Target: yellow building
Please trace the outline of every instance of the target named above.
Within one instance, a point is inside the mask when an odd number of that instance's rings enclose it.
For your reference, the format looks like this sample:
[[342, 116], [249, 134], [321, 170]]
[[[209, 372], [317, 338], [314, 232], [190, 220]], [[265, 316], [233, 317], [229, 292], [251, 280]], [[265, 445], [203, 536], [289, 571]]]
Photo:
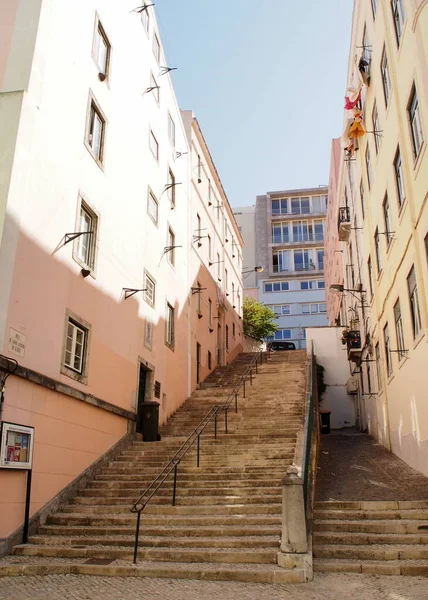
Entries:
[[[427, 397], [428, 375], [428, 324], [427, 301], [428, 277], [428, 6], [427, 0], [355, 0], [347, 86], [339, 184], [338, 236], [342, 243], [343, 281], [338, 281], [335, 292], [341, 295], [341, 303], [328, 302], [330, 324], [347, 325], [343, 341], [350, 359], [351, 373], [358, 381], [357, 412], [359, 425], [414, 468], [428, 474], [428, 406]], [[329, 210], [337, 210], [337, 205], [329, 205]]]

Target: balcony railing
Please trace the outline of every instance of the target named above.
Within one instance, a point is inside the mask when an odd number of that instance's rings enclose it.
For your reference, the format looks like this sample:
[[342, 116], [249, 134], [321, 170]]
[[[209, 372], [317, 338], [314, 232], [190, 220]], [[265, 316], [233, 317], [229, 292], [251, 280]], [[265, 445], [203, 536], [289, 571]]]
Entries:
[[277, 244], [292, 244], [299, 243], [320, 242], [324, 242], [324, 235], [318, 234], [311, 235], [306, 235], [292, 236], [272, 235], [272, 243]]
[[314, 264], [309, 266], [305, 265], [295, 265], [293, 269], [285, 269], [281, 268], [277, 265], [273, 265], [273, 273], [286, 273], [290, 274], [302, 272], [314, 272], [323, 271], [325, 265], [321, 264]]

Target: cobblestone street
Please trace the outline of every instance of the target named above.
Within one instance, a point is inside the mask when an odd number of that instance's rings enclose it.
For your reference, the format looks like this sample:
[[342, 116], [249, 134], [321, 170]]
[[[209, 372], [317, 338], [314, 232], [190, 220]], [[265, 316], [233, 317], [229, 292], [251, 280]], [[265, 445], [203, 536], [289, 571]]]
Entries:
[[0, 600], [134, 600], [152, 598], [183, 600], [215, 599], [220, 600], [342, 600], [345, 596], [351, 600], [425, 600], [428, 596], [426, 579], [420, 578], [363, 576], [329, 574], [329, 575], [317, 574], [313, 583], [297, 585], [266, 585], [223, 582], [210, 582], [158, 579], [106, 578], [65, 575], [55, 575], [43, 577], [8, 577], [0, 580]]

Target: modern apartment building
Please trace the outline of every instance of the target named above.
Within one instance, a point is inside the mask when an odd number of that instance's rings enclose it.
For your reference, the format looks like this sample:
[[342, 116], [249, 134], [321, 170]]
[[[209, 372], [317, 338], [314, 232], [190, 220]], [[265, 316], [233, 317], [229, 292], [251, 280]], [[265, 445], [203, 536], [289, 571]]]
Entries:
[[[262, 196], [257, 196], [255, 211], [255, 266], [262, 266], [264, 271], [256, 274], [259, 291], [258, 300], [271, 307], [278, 317], [278, 330], [275, 334], [275, 339], [295, 342], [296, 348], [305, 348], [305, 327], [327, 325], [325, 297], [324, 262], [324, 234], [328, 187], [322, 187], [313, 189], [305, 189], [270, 192]], [[251, 248], [248, 260], [246, 252], [249, 245], [245, 239], [244, 254], [244, 265], [252, 259]], [[235, 215], [240, 225], [245, 209], [235, 209]]]
[[[414, 468], [428, 474], [428, 415], [424, 369], [428, 363], [427, 328], [428, 250], [428, 46], [428, 4], [420, 0], [355, 0], [344, 119], [346, 124], [338, 177], [338, 202], [329, 205], [328, 223], [337, 223], [337, 234], [340, 241], [343, 276], [332, 272], [333, 263], [327, 262], [327, 281], [336, 288], [339, 300], [328, 300], [329, 322], [348, 326], [344, 338], [352, 372], [359, 380], [358, 396], [360, 425]], [[327, 235], [326, 254], [331, 257], [336, 249], [337, 237]], [[360, 122], [358, 142], [349, 141], [353, 119]], [[350, 112], [355, 101], [362, 120]]]
[[[16, 369], [7, 381], [0, 420], [35, 427], [31, 514], [37, 511], [129, 432], [141, 431], [144, 400], [158, 400], [161, 423], [167, 419], [216, 365], [232, 359], [242, 347], [240, 305], [242, 296], [238, 264], [243, 244], [206, 145], [199, 141], [199, 158], [193, 150], [193, 137], [203, 140], [196, 123], [185, 127], [177, 104], [152, 4], [138, 13], [132, 0], [84, 0], [68, 10], [63, 2], [44, 0], [11, 0], [0, 5], [3, 42], [0, 49], [0, 171], [0, 207], [4, 207], [4, 225], [0, 251], [0, 376]], [[0, 468], [0, 489], [5, 490], [0, 517], [0, 543], [22, 524], [25, 496], [25, 473]], [[209, 235], [213, 253], [219, 253], [221, 264], [209, 258]], [[195, 195], [195, 176], [202, 180]], [[208, 223], [207, 211], [214, 216], [214, 225]], [[198, 262], [191, 253], [204, 253]]]

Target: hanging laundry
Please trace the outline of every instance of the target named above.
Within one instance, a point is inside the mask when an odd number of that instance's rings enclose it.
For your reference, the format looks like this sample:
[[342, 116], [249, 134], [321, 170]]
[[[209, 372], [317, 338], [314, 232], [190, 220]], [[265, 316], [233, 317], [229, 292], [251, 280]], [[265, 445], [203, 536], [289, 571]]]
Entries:
[[347, 91], [348, 95], [346, 96], [345, 97], [345, 103], [344, 108], [347, 110], [351, 110], [356, 107], [356, 106], [360, 100], [361, 96], [361, 90], [357, 91], [351, 88], [350, 87]]
[[349, 138], [354, 139], [352, 138], [357, 138], [361, 137], [367, 133], [362, 122], [363, 120], [363, 115], [362, 110], [355, 108], [353, 110], [354, 116], [354, 120], [349, 129]]
[[370, 75], [369, 74], [369, 62], [365, 57], [361, 57], [358, 64], [358, 69], [362, 80], [365, 85], [368, 85]]

